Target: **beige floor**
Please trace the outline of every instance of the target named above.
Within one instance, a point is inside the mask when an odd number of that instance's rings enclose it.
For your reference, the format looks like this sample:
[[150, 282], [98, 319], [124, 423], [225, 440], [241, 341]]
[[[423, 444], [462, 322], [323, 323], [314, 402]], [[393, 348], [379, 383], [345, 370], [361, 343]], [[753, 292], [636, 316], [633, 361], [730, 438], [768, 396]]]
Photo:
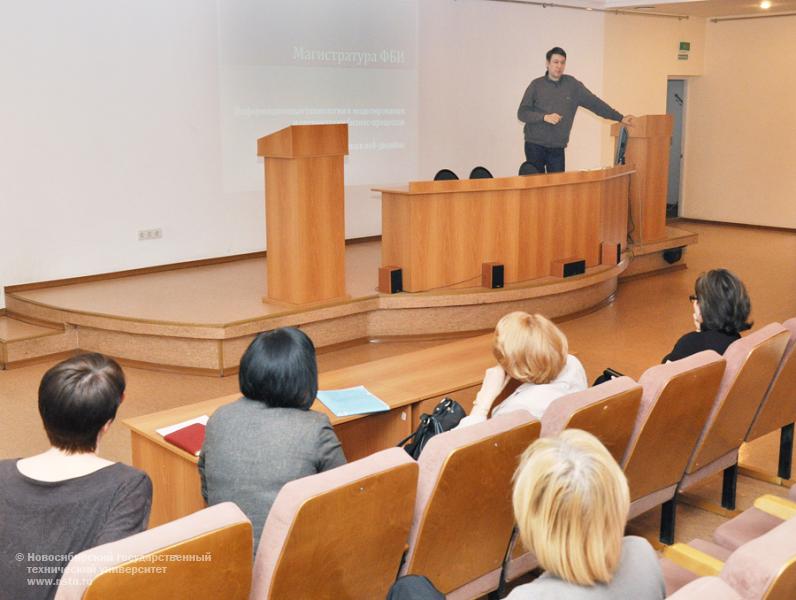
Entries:
[[[123, 279], [111, 279], [50, 288], [17, 292], [17, 296], [39, 303], [79, 312], [128, 318], [136, 320], [220, 325], [254, 319], [285, 310], [285, 305], [263, 303], [262, 298], [267, 293], [266, 274], [266, 259], [262, 257], [212, 265], [131, 276]], [[353, 299], [377, 295], [380, 241], [349, 244], [346, 248], [346, 289]]]
[[[591, 379], [607, 365], [636, 378], [669, 351], [677, 337], [691, 328], [691, 308], [687, 297], [692, 291], [694, 278], [700, 271], [722, 266], [732, 269], [746, 282], [753, 300], [753, 317], [757, 326], [796, 316], [796, 233], [729, 226], [688, 223], [680, 226], [700, 233], [700, 243], [689, 250], [686, 257], [689, 269], [621, 283], [614, 303], [591, 314], [564, 321], [561, 326], [569, 338], [571, 351], [581, 358]], [[36, 390], [41, 376], [50, 365], [46, 363], [0, 372], [0, 458], [23, 456], [45, 450], [47, 442], [39, 421], [36, 404]], [[217, 378], [173, 374], [131, 368], [126, 370], [128, 381], [126, 399], [117, 416], [121, 419], [236, 392], [237, 377]], [[407, 342], [371, 343], [324, 353], [319, 356], [320, 369], [326, 370], [424, 347], [438, 342]], [[722, 519], [704, 511], [684, 507], [678, 514], [678, 541], [707, 535]], [[129, 431], [117, 423], [100, 444], [100, 454], [112, 460], [130, 461]], [[745, 451], [746, 460], [770, 469], [776, 469], [776, 437], [770, 436], [752, 444]], [[781, 494], [785, 491], [741, 477], [738, 506], [745, 509], [758, 494], [770, 491]], [[632, 523], [640, 532], [653, 534], [657, 526], [657, 513], [653, 511]], [[699, 493], [716, 498], [721, 486], [716, 482], [708, 482]], [[223, 302], [221, 293], [213, 302]]]

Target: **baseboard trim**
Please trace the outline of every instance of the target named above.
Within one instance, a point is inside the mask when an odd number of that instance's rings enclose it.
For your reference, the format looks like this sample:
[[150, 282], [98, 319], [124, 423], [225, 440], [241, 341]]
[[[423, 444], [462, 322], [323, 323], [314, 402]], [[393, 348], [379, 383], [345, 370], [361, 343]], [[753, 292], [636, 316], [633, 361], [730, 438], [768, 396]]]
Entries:
[[676, 222], [686, 222], [719, 225], [726, 225], [745, 228], [769, 231], [778, 231], [788, 233], [796, 232], [796, 228], [781, 227], [775, 226], [753, 224], [705, 219], [701, 219], [685, 217], [678, 217], [678, 218], [667, 221], [667, 225]]

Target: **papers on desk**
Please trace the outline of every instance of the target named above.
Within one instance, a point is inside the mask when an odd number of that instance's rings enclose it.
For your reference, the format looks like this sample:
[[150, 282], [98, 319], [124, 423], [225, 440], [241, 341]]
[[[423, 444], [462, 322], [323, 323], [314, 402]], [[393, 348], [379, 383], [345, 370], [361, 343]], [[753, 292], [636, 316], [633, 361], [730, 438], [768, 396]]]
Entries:
[[175, 431], [196, 423], [207, 426], [206, 425], [209, 419], [209, 415], [201, 415], [201, 416], [172, 425], [163, 427], [155, 430], [158, 434], [164, 437]]
[[340, 417], [390, 411], [389, 406], [371, 393], [362, 385], [350, 388], [335, 390], [322, 390], [318, 392], [317, 397], [335, 416]]
[[195, 456], [199, 456], [205, 436], [206, 425], [209, 418], [207, 414], [202, 416], [158, 429], [155, 431], [164, 437], [164, 440]]

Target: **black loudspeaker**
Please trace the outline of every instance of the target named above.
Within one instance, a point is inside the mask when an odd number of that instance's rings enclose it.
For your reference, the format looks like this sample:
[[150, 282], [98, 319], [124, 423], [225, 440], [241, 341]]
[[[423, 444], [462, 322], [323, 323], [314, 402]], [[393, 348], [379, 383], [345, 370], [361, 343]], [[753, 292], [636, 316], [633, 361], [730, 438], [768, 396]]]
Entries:
[[669, 264], [673, 264], [681, 260], [683, 252], [684, 247], [679, 247], [673, 248], [663, 251], [663, 256], [664, 260]]
[[578, 275], [585, 273], [585, 259], [569, 258], [567, 259], [553, 261], [551, 268], [551, 275], [558, 277], [568, 277]]
[[398, 293], [403, 291], [402, 275], [402, 271], [400, 267], [392, 265], [379, 268], [379, 279], [378, 292], [386, 294], [391, 294]]
[[601, 242], [601, 258], [600, 263], [604, 265], [617, 265], [621, 260], [621, 244], [610, 242]]
[[482, 286], [485, 287], [494, 289], [496, 288], [504, 288], [504, 265], [500, 263], [490, 262], [482, 263]]

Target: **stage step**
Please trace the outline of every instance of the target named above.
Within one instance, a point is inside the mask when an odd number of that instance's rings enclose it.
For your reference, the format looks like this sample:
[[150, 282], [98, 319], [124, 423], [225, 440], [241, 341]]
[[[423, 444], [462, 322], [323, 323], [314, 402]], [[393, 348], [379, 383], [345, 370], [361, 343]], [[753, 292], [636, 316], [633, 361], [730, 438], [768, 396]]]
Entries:
[[63, 355], [67, 355], [77, 348], [77, 333], [74, 328], [57, 324], [41, 322], [35, 323], [20, 319], [10, 314], [2, 314], [0, 318], [0, 369], [6, 369], [25, 365], [30, 363]]

